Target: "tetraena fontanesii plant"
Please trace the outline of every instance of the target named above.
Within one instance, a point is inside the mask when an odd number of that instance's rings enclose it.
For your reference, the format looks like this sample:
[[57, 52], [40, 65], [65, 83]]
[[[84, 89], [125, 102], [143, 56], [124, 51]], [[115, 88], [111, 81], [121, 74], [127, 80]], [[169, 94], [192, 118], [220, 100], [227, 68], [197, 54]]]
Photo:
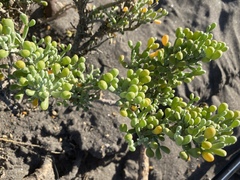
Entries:
[[72, 51], [74, 53], [79, 53], [84, 56], [88, 51], [94, 50], [105, 41], [114, 37], [116, 33], [123, 33], [127, 31], [132, 31], [136, 29], [142, 25], [148, 23], [153, 22], [158, 24], [161, 23], [158, 19], [162, 17], [167, 15], [168, 13], [164, 8], [160, 8], [155, 11], [154, 9], [158, 1], [148, 0], [128, 0], [119, 0], [107, 4], [101, 5], [97, 7], [93, 5], [88, 7], [89, 0], [85, 0], [83, 1], [79, 1], [75, 3], [78, 8], [79, 6], [80, 11], [78, 11], [79, 15], [79, 20], [76, 34], [74, 38], [74, 45]]
[[[121, 131], [126, 133], [125, 138], [129, 145], [130, 150], [135, 151], [137, 145], [143, 145], [147, 148], [146, 152], [149, 157], [156, 157], [161, 160], [161, 152], [169, 153], [170, 149], [160, 143], [165, 140], [165, 136], [167, 136], [184, 149], [179, 154], [184, 160], [188, 160], [190, 156], [197, 157], [202, 156], [206, 161], [211, 162], [215, 159], [213, 155], [226, 156], [226, 152], [223, 147], [236, 143], [237, 139], [233, 134], [233, 128], [240, 126], [240, 111], [229, 111], [227, 103], [222, 103], [217, 107], [214, 105], [201, 107], [197, 105], [200, 98], [191, 93], [189, 102], [184, 102], [182, 98], [175, 95], [174, 87], [175, 88], [183, 83], [189, 83], [197, 76], [204, 74], [205, 72], [202, 68], [202, 62], [206, 63], [221, 57], [223, 52], [227, 51], [228, 48], [225, 43], [214, 40], [211, 32], [217, 24], [213, 23], [207, 28], [206, 32], [200, 31], [193, 32], [188, 28], [184, 29], [180, 27], [176, 30], [176, 38], [173, 45], [169, 42], [169, 35], [164, 35], [161, 40], [162, 44], [156, 43], [157, 38], [152, 37], [148, 40], [146, 49], [140, 51], [141, 41], [137, 42], [134, 46], [130, 40], [128, 44], [131, 50], [130, 62], [125, 62], [123, 56], [120, 56], [119, 61], [127, 69], [127, 76], [115, 80], [110, 73], [104, 74], [99, 82], [100, 89], [107, 89], [119, 95], [120, 115], [130, 118], [130, 128], [125, 123], [120, 126]], [[138, 137], [134, 139], [134, 134]]]
[[[0, 58], [7, 58], [5, 57], [16, 55], [15, 61], [9, 61], [6, 63], [1, 65], [2, 68], [14, 67], [16, 69], [7, 76], [13, 81], [10, 86], [10, 90], [16, 93], [14, 98], [21, 100], [25, 94], [32, 100], [34, 105], [37, 106], [39, 102], [42, 109], [45, 110], [49, 107], [49, 98], [53, 97], [60, 100], [59, 103], [66, 103], [66, 100], [70, 100], [75, 105], [82, 108], [87, 108], [89, 100], [96, 98], [98, 94], [97, 91], [97, 79], [100, 75], [100, 71], [92, 66], [90, 67], [91, 71], [86, 75], [84, 73], [86, 69], [85, 64], [85, 58], [75, 55], [70, 57], [65, 54], [71, 49], [71, 43], [67, 46], [63, 44], [58, 45], [57, 41], [52, 41], [52, 37], [48, 36], [39, 40], [33, 36], [31, 41], [25, 39], [26, 38], [29, 28], [35, 24], [35, 20], [28, 21], [27, 15], [21, 13], [20, 18], [24, 25], [24, 29], [21, 35], [15, 31], [13, 20], [5, 18], [1, 20], [0, 29]], [[2, 78], [4, 76], [2, 72], [1, 74]], [[90, 93], [95, 90], [97, 92]]]
[[[192, 31], [188, 28], [177, 28], [175, 41], [172, 46], [167, 35], [162, 36], [161, 44], [156, 42], [157, 38], [152, 37], [147, 41], [147, 46], [144, 50], [140, 50], [141, 42], [134, 44], [130, 40], [128, 44], [131, 50], [131, 56], [129, 61], [124, 61], [124, 56], [120, 56], [119, 63], [128, 70], [126, 77], [120, 77], [117, 67], [100, 76], [100, 71], [91, 67], [90, 72], [86, 72], [85, 58], [77, 55], [70, 56], [66, 55], [71, 49], [71, 45], [59, 44], [49, 36], [39, 39], [33, 36], [31, 40], [27, 39], [29, 27], [35, 25], [35, 20], [29, 21], [25, 14], [21, 14], [20, 18], [24, 27], [22, 33], [17, 32], [13, 20], [9, 18], [2, 18], [0, 25], [0, 59], [11, 59], [7, 62], [1, 61], [1, 79], [9, 78], [10, 90], [15, 94], [15, 98], [20, 100], [26, 95], [36, 107], [39, 102], [42, 109], [46, 110], [49, 105], [49, 98], [53, 97], [63, 104], [71, 103], [79, 107], [87, 109], [91, 100], [97, 99], [99, 90], [108, 90], [120, 96], [118, 102], [121, 115], [130, 119], [130, 128], [125, 124], [120, 125], [120, 130], [126, 133], [125, 138], [129, 145], [129, 150], [134, 151], [138, 145], [143, 145], [147, 148], [146, 153], [149, 157], [155, 157], [161, 160], [162, 152], [169, 153], [170, 149], [161, 143], [167, 136], [183, 148], [179, 155], [183, 160], [188, 160], [190, 156], [195, 157], [202, 156], [206, 161], [210, 162], [214, 160], [214, 155], [226, 156], [226, 152], [223, 148], [236, 142], [237, 138], [233, 134], [233, 128], [240, 126], [240, 111], [230, 111], [227, 104], [223, 103], [218, 106], [200, 106], [196, 105], [200, 98], [191, 93], [189, 102], [184, 102], [182, 98], [175, 95], [174, 89], [183, 83], [190, 83], [195, 77], [205, 73], [201, 65], [220, 58], [228, 48], [225, 43], [214, 40], [211, 32], [217, 24], [211, 24], [206, 31]], [[95, 33], [95, 37], [109, 33], [129, 31], [133, 27], [137, 28], [141, 24], [153, 21], [159, 22], [156, 19], [168, 13], [162, 9], [156, 12], [149, 8], [153, 1], [146, 0], [137, 2], [131, 0], [129, 5], [125, 0], [122, 7], [115, 3], [109, 12], [109, 6], [92, 9], [92, 18], [105, 18], [109, 21], [101, 35]], [[84, 50], [91, 50], [94, 41], [90, 38], [85, 44]]]

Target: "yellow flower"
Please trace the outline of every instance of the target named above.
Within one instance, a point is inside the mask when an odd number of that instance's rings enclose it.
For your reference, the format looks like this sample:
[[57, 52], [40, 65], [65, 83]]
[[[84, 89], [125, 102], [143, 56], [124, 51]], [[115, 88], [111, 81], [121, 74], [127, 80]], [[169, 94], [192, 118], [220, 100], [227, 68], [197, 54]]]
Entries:
[[36, 97], [34, 100], [33, 98], [32, 104], [35, 108], [36, 107], [38, 106], [38, 99]]
[[162, 43], [165, 47], [166, 46], [169, 40], [169, 36], [168, 35], [164, 35], [162, 38]]
[[3, 81], [5, 78], [4, 74], [0, 72], [0, 81]]
[[141, 9], [142, 14], [143, 13], [145, 13], [149, 10], [145, 7]]
[[153, 0], [149, 0], [148, 3], [148, 5], [152, 5], [153, 4]]
[[138, 107], [135, 105], [131, 105], [131, 107], [130, 107], [132, 111], [135, 111], [133, 112], [137, 111]]
[[162, 128], [163, 130], [162, 126], [159, 125], [155, 127], [153, 131], [152, 129], [152, 133], [156, 135], [163, 133], [162, 132]]
[[149, 55], [150, 58], [153, 58], [157, 56], [159, 51], [160, 50], [158, 50], [154, 52]]
[[202, 154], [203, 159], [208, 162], [213, 162], [214, 161], [214, 157], [213, 154], [212, 154], [209, 152], [203, 151]]
[[128, 12], [129, 8], [128, 10], [128, 7], [125, 6], [122, 10], [124, 12]]
[[154, 20], [153, 22], [158, 25], [162, 23], [161, 22], [160, 20]]

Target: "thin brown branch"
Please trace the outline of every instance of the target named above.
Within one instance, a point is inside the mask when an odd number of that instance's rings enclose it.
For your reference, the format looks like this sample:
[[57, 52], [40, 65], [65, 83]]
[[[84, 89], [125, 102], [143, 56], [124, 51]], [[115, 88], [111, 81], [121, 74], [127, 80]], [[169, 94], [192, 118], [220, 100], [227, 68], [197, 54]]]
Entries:
[[[72, 55], [75, 54], [85, 55], [89, 52], [93, 50], [94, 50], [105, 42], [109, 39], [111, 39], [111, 37], [109, 37], [103, 40], [103, 37], [108, 34], [112, 34], [118, 32], [120, 32], [119, 28], [115, 28], [107, 27], [107, 23], [106, 21], [102, 21], [97, 31], [93, 32], [87, 32], [89, 29], [88, 25], [94, 20], [90, 18], [92, 14], [97, 13], [102, 10], [111, 7], [115, 6], [121, 3], [129, 3], [129, 1], [123, 0], [121, 0], [103, 5], [100, 6], [94, 10], [90, 12], [85, 10], [87, 6], [88, 0], [82, 1], [78, 1], [74, 1], [78, 8], [79, 20], [76, 31], [76, 34], [74, 38], [73, 45], [71, 52]], [[135, 25], [124, 28], [122, 31], [132, 31], [139, 27], [142, 24], [138, 22]]]
[[[91, 51], [95, 51], [94, 50], [98, 51], [97, 48], [99, 47], [108, 40], [114, 37], [109, 37], [105, 39], [98, 43], [97, 44], [97, 45], [90, 47], [89, 45], [93, 40], [92, 41], [90, 40], [83, 44], [81, 47], [84, 47], [79, 49], [83, 49], [83, 51], [81, 51], [81, 55], [84, 55]], [[88, 47], [90, 48], [87, 48]]]
[[74, 5], [70, 3], [71, 4], [68, 4], [63, 7], [59, 10], [52, 16], [46, 19], [41, 21], [40, 23], [46, 23], [54, 20], [58, 18], [62, 15], [69, 9], [75, 6], [76, 5]]
[[[1, 138], [0, 136], [0, 141], [7, 142], [5, 143], [10, 143], [22, 146], [28, 146], [32, 147], [45, 149], [45, 148], [39, 145], [35, 144], [21, 142], [13, 140], [12, 140], [5, 138]], [[53, 154], [61, 154], [61, 152], [49, 151]]]
[[33, 144], [21, 142], [16, 141], [4, 138], [0, 138], [0, 141], [8, 142], [14, 144], [20, 145], [33, 147], [42, 148], [40, 145]]
[[78, 1], [74, 0], [76, 6], [78, 10], [79, 17], [78, 26], [77, 24], [76, 34], [74, 38], [73, 45], [71, 52], [72, 55], [78, 52], [78, 50], [80, 43], [86, 35], [86, 30], [88, 30], [88, 18], [87, 18], [88, 16], [85, 11], [86, 8], [89, 1], [87, 0]]
[[[90, 44], [96, 41], [98, 40], [96, 39], [102, 39], [103, 37], [104, 36], [108, 34], [113, 34], [119, 32], [119, 29], [115, 29], [107, 28], [103, 23], [102, 26], [101, 25], [96, 33], [95, 31], [95, 34], [91, 36], [91, 38], [83, 44], [81, 46], [78, 50], [78, 52], [79, 50], [81, 55], [85, 55], [86, 53], [90, 51], [96, 49], [94, 48], [98, 47], [108, 40], [112, 38], [112, 37], [107, 38], [96, 45], [96, 46], [89, 48], [87, 47], [90, 47]], [[132, 31], [138, 28], [138, 27], [142, 24], [138, 23], [132, 27], [124, 28], [123, 31]], [[87, 52], [85, 52], [86, 50]]]

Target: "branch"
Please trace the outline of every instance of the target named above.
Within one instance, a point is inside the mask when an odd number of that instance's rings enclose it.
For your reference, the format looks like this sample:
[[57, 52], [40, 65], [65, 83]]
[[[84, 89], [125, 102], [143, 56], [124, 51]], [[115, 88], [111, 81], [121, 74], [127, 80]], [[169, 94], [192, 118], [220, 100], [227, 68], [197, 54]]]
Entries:
[[[0, 141], [6, 142], [18, 145], [24, 146], [28, 146], [36, 148], [40, 148], [45, 149], [45, 148], [39, 145], [28, 143], [21, 142], [8, 139], [4, 138], [0, 138]], [[61, 154], [61, 152], [50, 151], [52, 154]], [[49, 150], [46, 149], [46, 151], [49, 151]]]
[[39, 145], [28, 143], [20, 142], [8, 139], [4, 138], [0, 138], [0, 142], [1, 141], [7, 142], [20, 145], [34, 147], [41, 148], [43, 148]]
[[103, 5], [100, 6], [93, 11], [92, 12], [90, 15], [91, 15], [104, 9], [106, 9], [117, 5], [122, 3], [126, 1], [129, 1], [127, 0], [118, 0], [120, 1], [110, 3]]
[[85, 14], [85, 10], [89, 1], [90, 0], [82, 0], [80, 1], [74, 0], [74, 2], [78, 10], [79, 18], [79, 20], [76, 31], [76, 34], [74, 38], [73, 45], [71, 52], [72, 55], [76, 53], [77, 53], [80, 43], [85, 36], [86, 33], [84, 32], [88, 29], [87, 24], [87, 15]]
[[138, 176], [138, 180], [148, 180], [149, 172], [149, 159], [146, 154], [146, 147], [143, 145], [141, 145], [140, 148], [139, 166]]
[[40, 23], [43, 24], [41, 23], [46, 23], [54, 20], [58, 18], [62, 15], [69, 9], [73, 7], [74, 7], [74, 5], [70, 3], [71, 4], [68, 4], [63, 7], [59, 10], [52, 16], [46, 19], [41, 21]]
[[[109, 34], [111, 34], [119, 32], [119, 29], [111, 29], [105, 26], [105, 24], [102, 24], [99, 28], [97, 32], [95, 32], [95, 34], [91, 36], [91, 37], [88, 41], [81, 45], [81, 47], [79, 49], [81, 55], [85, 55], [88, 52], [92, 50], [93, 50], [101, 45], [108, 40], [112, 38], [112, 37], [107, 38], [101, 42], [99, 43], [95, 46], [87, 49], [87, 47], [89, 47], [92, 42], [96, 41], [96, 39], [102, 39], [104, 35]], [[138, 23], [136, 25], [132, 27], [124, 28], [123, 31], [132, 31], [138, 28], [138, 27], [142, 24]]]

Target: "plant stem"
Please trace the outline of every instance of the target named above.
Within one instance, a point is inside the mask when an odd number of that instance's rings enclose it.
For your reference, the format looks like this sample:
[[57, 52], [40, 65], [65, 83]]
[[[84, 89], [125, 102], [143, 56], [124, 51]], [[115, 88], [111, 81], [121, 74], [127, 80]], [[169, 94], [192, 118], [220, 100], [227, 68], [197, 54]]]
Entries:
[[141, 145], [140, 148], [139, 166], [138, 176], [138, 180], [148, 180], [149, 172], [149, 159], [147, 155], [146, 154], [146, 147], [143, 145]]
[[79, 17], [79, 21], [77, 26], [76, 33], [74, 40], [73, 45], [71, 52], [72, 55], [76, 53], [78, 54], [78, 52], [79, 46], [81, 42], [86, 35], [87, 25], [87, 15], [85, 11], [86, 7], [89, 2], [89, 0], [85, 0], [79, 1], [74, 0], [74, 2], [78, 10]]

